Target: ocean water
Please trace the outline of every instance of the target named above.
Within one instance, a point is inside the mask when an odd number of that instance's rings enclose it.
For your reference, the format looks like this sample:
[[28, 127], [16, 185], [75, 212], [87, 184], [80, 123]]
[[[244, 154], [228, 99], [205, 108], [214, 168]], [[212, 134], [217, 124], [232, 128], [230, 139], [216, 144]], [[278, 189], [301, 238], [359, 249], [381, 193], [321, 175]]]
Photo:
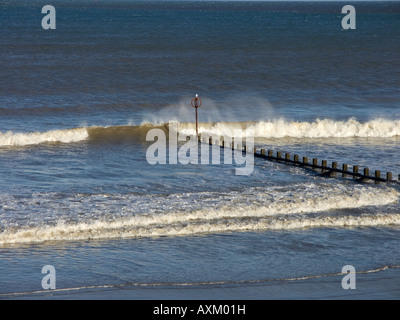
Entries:
[[[159, 298], [161, 290], [168, 290], [167, 298], [299, 298], [352, 298], [362, 291], [364, 299], [400, 298], [400, 279], [397, 270], [400, 266], [400, 183], [377, 184], [341, 178], [327, 178], [303, 169], [256, 158], [250, 175], [236, 175], [239, 164], [221, 161], [217, 164], [173, 162], [166, 144], [166, 164], [150, 164], [146, 154], [155, 141], [145, 138], [151, 129], [161, 129], [169, 140], [172, 123], [182, 135], [193, 135], [195, 113], [189, 102], [198, 93], [202, 101], [199, 114], [199, 133], [234, 136], [234, 129], [253, 129], [255, 147], [361, 166], [392, 173], [397, 182], [400, 174], [400, 2], [279, 2], [127, 1], [51, 1], [56, 10], [56, 30], [44, 30], [41, 25], [43, 1], [0, 1], [0, 298], [64, 296], [72, 299], [86, 290], [98, 290], [97, 298], [109, 298], [118, 292], [134, 291], [124, 298]], [[357, 290], [342, 290], [340, 274], [344, 265], [352, 265], [365, 280], [357, 283]], [[344, 4], [352, 4], [356, 9], [356, 30], [343, 30], [341, 23]], [[46, 291], [42, 286], [42, 266], [53, 265], [56, 271], [56, 290]], [[322, 285], [333, 277], [337, 288], [334, 294]], [[300, 293], [285, 285], [290, 282], [306, 284]], [[212, 146], [209, 151], [220, 152], [219, 146]], [[368, 277], [369, 273], [375, 277], [373, 287]], [[186, 142], [179, 141], [177, 148], [182, 148]], [[280, 288], [278, 292], [273, 290], [272, 283]]]

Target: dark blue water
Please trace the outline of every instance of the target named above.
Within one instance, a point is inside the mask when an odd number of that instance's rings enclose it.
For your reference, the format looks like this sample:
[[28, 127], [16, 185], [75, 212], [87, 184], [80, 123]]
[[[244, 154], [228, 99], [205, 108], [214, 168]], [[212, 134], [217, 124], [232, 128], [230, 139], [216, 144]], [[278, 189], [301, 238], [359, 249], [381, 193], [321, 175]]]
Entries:
[[50, 263], [57, 269], [57, 289], [113, 286], [172, 285], [221, 287], [250, 286], [278, 279], [321, 276], [340, 272], [343, 265], [352, 264], [359, 271], [399, 266], [399, 190], [397, 184], [358, 183], [347, 179], [328, 179], [302, 169], [255, 159], [251, 175], [236, 175], [237, 164], [150, 164], [145, 155], [152, 142], [146, 141], [146, 134], [153, 129], [168, 131], [169, 121], [178, 121], [179, 132], [194, 134], [194, 110], [189, 103], [197, 92], [203, 103], [199, 110], [200, 132], [219, 135], [230, 134], [234, 128], [253, 128], [255, 146], [367, 167], [371, 170], [391, 171], [396, 179], [400, 171], [400, 93], [400, 6], [398, 2], [353, 2], [357, 15], [356, 30], [343, 30], [341, 24], [343, 2], [328, 2], [72, 1], [52, 1], [56, 11], [56, 30], [42, 30], [42, 1], [1, 1], [0, 6], [0, 243], [0, 294], [42, 290], [40, 268]]

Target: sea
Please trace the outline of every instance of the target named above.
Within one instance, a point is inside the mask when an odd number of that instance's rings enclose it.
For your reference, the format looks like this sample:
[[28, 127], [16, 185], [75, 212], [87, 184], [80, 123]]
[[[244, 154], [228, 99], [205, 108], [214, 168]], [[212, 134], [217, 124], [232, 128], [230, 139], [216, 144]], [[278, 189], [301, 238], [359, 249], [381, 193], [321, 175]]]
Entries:
[[[400, 1], [378, 1], [232, 1], [0, 0], [0, 299], [236, 299], [400, 299]], [[237, 174], [243, 163], [225, 161], [219, 145], [195, 144], [197, 155], [182, 137], [195, 135], [195, 109], [190, 104], [197, 93], [202, 103], [198, 109], [198, 133], [232, 137], [238, 127], [246, 139], [252, 139], [255, 147], [342, 164], [377, 171], [393, 173], [393, 182], [378, 182], [328, 175], [255, 156], [248, 174]], [[211, 154], [220, 153], [219, 161], [196, 161], [206, 149]], [[341, 10], [349, 4], [355, 11]], [[169, 141], [177, 140], [176, 149]]]

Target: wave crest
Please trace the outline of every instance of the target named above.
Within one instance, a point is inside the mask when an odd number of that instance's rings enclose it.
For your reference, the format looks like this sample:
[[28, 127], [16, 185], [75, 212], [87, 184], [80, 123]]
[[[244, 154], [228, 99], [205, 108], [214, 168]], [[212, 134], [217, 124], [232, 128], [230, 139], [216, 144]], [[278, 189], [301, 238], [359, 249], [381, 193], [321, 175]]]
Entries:
[[15, 133], [11, 131], [4, 133], [0, 133], [0, 146], [18, 146], [35, 145], [43, 143], [54, 143], [58, 142], [63, 143], [69, 143], [76, 142], [84, 140], [88, 138], [88, 133], [86, 128], [74, 128], [76, 129], [54, 130], [43, 132], [19, 133]]
[[[318, 119], [312, 122], [289, 121], [282, 119], [268, 121], [227, 123], [223, 122], [213, 123], [200, 123], [198, 132], [219, 135], [234, 136], [234, 129], [240, 129], [244, 130], [249, 127], [253, 127], [255, 137], [264, 138], [286, 138], [284, 137], [296, 138], [384, 138], [400, 136], [400, 120], [394, 120], [376, 119], [365, 122], [360, 122], [353, 118], [343, 121], [337, 121], [329, 119]], [[180, 132], [190, 134], [194, 134], [194, 129], [190, 128], [191, 124], [180, 124]]]
[[[253, 128], [255, 138], [354, 138], [388, 138], [400, 136], [400, 120], [393, 120], [377, 119], [366, 122], [360, 122], [353, 118], [346, 121], [337, 121], [329, 119], [318, 119], [312, 122], [308, 122], [288, 121], [283, 119], [266, 121], [252, 122], [207, 122], [199, 123], [199, 133], [220, 136], [235, 137], [235, 129], [244, 131], [249, 128]], [[84, 128], [79, 128], [59, 130], [53, 130], [45, 132], [18, 133], [10, 131], [3, 133], [0, 132], [0, 146], [20, 146], [59, 142], [62, 143], [72, 143], [85, 140], [99, 142], [108, 142], [132, 140], [133, 141], [146, 141], [146, 136], [148, 131], [155, 128], [162, 129], [168, 137], [169, 123], [156, 124], [148, 123], [144, 123], [140, 125], [126, 126], [114, 126], [106, 127], [96, 126]], [[183, 134], [190, 135], [195, 134], [195, 126], [193, 123], [183, 122], [178, 124], [178, 131]]]

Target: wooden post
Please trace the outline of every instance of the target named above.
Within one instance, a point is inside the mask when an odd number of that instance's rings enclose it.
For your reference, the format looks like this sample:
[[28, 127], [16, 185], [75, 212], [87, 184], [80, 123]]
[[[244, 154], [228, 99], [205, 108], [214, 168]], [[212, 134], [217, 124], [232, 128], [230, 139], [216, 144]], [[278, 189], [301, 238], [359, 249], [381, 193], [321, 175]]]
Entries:
[[375, 170], [375, 178], [378, 180], [375, 180], [375, 183], [378, 184], [379, 182], [378, 178], [379, 180], [381, 177], [381, 172], [379, 170]]
[[313, 158], [313, 168], [315, 169], [318, 164], [318, 159], [317, 158]]
[[344, 173], [348, 171], [348, 165], [347, 164], [343, 164], [342, 166], [342, 170], [345, 172], [342, 173], [342, 177], [346, 177], [346, 173]]
[[336, 176], [336, 173], [337, 172], [333, 171], [337, 169], [337, 162], [332, 162], [332, 169], [333, 169], [331, 174], [332, 176]]
[[357, 177], [356, 176], [357, 173], [358, 175], [359, 167], [357, 166], [353, 166], [353, 178]]
[[209, 145], [212, 145], [212, 137], [209, 137]]
[[[321, 172], [328, 172], [324, 175], [337, 176], [337, 173], [342, 173], [342, 177], [353, 176], [353, 178], [359, 177], [363, 180], [373, 180], [377, 183], [384, 181], [393, 181], [393, 177], [392, 172], [386, 172], [386, 178], [382, 178], [380, 170], [375, 170], [374, 176], [370, 175], [369, 167], [364, 167], [363, 174], [359, 174], [359, 165], [352, 165], [352, 173], [348, 168], [348, 164], [342, 164], [342, 170], [338, 170], [338, 163], [333, 160], [331, 168], [327, 164], [327, 160], [322, 160], [321, 166], [318, 165], [318, 158], [313, 158], [310, 164], [307, 156], [303, 156], [302, 161], [299, 161], [299, 155], [294, 153], [293, 162], [290, 158], [290, 153], [286, 152], [285, 153], [284, 157], [282, 157], [282, 151], [277, 151], [275, 157], [272, 150], [268, 149], [266, 154], [266, 149], [260, 149], [258, 154], [257, 148], [253, 146], [253, 151], [251, 148], [247, 148], [246, 143], [239, 143], [235, 146], [234, 137], [231, 140], [231, 146], [232, 150], [240, 150], [245, 153], [250, 152], [268, 159], [269, 160], [284, 161], [284, 162], [305, 167], [311, 167], [314, 169], [321, 169]], [[222, 148], [227, 147], [224, 137], [219, 138], [219, 143]], [[200, 133], [198, 136], [200, 142], [206, 142], [206, 137], [203, 138]], [[209, 137], [208, 144], [212, 145], [218, 141], [212, 141], [212, 137]], [[400, 173], [397, 178], [396, 182], [400, 182]], [[186, 136], [186, 141], [194, 136], [187, 137]]]
[[326, 171], [325, 170], [326, 167], [327, 169], [327, 160], [322, 160], [322, 167], [323, 167], [321, 171], [322, 172]]

